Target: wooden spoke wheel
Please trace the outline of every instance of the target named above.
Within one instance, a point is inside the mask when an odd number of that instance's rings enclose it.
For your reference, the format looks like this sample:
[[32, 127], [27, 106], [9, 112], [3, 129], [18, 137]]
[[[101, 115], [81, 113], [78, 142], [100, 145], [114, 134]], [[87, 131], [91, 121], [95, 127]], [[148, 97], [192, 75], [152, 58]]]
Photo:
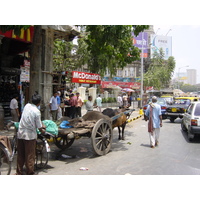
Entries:
[[91, 139], [92, 145], [94, 150], [97, 155], [104, 155], [108, 153], [110, 151], [112, 143], [113, 136], [113, 132], [112, 128], [111, 123], [104, 119], [99, 119], [101, 120], [98, 120], [92, 130]]
[[61, 135], [59, 136], [54, 138], [54, 142], [56, 146], [62, 150], [64, 150], [70, 147], [73, 143], [75, 138], [68, 138], [67, 135]]

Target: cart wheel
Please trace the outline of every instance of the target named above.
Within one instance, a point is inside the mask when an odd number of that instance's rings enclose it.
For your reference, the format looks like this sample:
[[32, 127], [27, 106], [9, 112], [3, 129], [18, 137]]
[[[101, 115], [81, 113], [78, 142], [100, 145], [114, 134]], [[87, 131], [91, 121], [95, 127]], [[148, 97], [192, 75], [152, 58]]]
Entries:
[[70, 147], [73, 143], [75, 138], [68, 138], [67, 135], [60, 135], [62, 136], [54, 137], [54, 142], [56, 146], [62, 150], [64, 150]]
[[97, 122], [93, 128], [91, 138], [92, 145], [94, 150], [96, 154], [100, 155], [104, 155], [108, 153], [110, 151], [112, 143], [113, 133], [112, 127], [110, 123], [106, 120], [105, 119], [101, 119], [97, 121]]
[[35, 165], [36, 169], [43, 169], [47, 166], [49, 154], [48, 153], [45, 145], [45, 141], [44, 141], [40, 138], [39, 137], [36, 141], [36, 154]]

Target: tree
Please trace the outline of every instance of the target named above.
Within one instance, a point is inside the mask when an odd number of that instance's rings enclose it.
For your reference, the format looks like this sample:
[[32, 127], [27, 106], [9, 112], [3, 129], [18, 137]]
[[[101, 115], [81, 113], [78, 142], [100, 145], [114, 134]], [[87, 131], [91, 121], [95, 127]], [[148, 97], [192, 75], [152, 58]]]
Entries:
[[162, 49], [161, 50], [160, 48], [159, 53], [155, 53], [153, 59], [152, 57], [150, 66], [147, 71], [144, 75], [144, 86], [152, 86], [156, 89], [159, 89], [169, 87], [169, 84], [173, 74], [175, 67], [175, 61], [173, 56], [169, 57], [168, 60], [164, 60], [164, 53]]
[[132, 37], [132, 33], [137, 36], [139, 33], [145, 29], [147, 29], [150, 27], [147, 25], [90, 25], [85, 26], [84, 37], [79, 40], [79, 47], [77, 52], [79, 61], [79, 65], [87, 64], [89, 71], [94, 73], [98, 73], [104, 75], [107, 69], [108, 69], [112, 77], [115, 73], [118, 68], [124, 68], [128, 64], [140, 58], [140, 51], [137, 47], [133, 46]]

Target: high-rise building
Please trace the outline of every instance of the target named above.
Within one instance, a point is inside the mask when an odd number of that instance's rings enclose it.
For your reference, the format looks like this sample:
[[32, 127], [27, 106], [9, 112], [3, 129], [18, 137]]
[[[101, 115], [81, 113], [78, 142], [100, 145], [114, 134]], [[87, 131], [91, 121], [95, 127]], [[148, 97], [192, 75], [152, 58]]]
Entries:
[[187, 69], [187, 83], [191, 85], [195, 85], [196, 84], [196, 80], [197, 74], [196, 69]]

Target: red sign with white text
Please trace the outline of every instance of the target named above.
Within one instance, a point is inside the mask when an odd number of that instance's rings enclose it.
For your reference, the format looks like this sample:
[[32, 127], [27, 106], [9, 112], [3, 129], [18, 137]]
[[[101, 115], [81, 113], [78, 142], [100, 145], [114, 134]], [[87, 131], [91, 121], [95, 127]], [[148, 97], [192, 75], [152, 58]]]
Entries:
[[89, 73], [76, 71], [72, 71], [72, 82], [75, 83], [91, 84], [101, 84], [101, 76], [98, 74]]

